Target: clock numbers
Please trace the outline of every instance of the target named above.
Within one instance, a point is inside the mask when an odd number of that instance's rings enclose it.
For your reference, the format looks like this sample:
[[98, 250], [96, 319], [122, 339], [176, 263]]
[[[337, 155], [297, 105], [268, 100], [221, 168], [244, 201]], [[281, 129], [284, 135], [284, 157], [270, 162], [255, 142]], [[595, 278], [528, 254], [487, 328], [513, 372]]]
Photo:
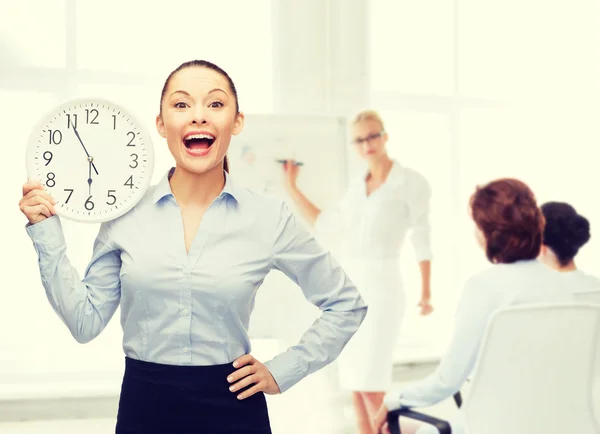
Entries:
[[125, 186], [129, 186], [131, 190], [132, 187], [133, 189], [133, 176], [132, 174], [124, 184]]
[[135, 165], [130, 164], [129, 167], [133, 168], [137, 168], [138, 166], [138, 155], [134, 153], [130, 154], [130, 155], [133, 159], [132, 163], [135, 163]]
[[46, 160], [46, 162], [45, 166], [47, 166], [51, 161], [53, 157], [53, 156], [52, 152], [48, 151], [45, 151], [43, 155], [44, 160]]
[[77, 127], [77, 114], [67, 114], [67, 127], [68, 129], [72, 127], [76, 129]]
[[[116, 190], [108, 190], [107, 197], [109, 198], [106, 202], [107, 205], [112, 205], [116, 204], [117, 198], [114, 193], [116, 193]], [[90, 195], [86, 200], [84, 204], [85, 209], [89, 211], [93, 210], [96, 204], [92, 200], [92, 196]], [[65, 201], [65, 204], [68, 204], [75, 189], [64, 189], [65, 192], [68, 192], [68, 195]]]
[[135, 146], [135, 143], [132, 142], [135, 140], [135, 133], [133, 131], [129, 131], [127, 134], [127, 136], [128, 138], [130, 134], [131, 136], [131, 138], [127, 144], [127, 146]]
[[116, 122], [117, 120], [116, 115], [113, 114], [112, 116], [113, 118], [113, 130], [117, 129], [116, 128]]
[[112, 199], [112, 201], [111, 202], [107, 201], [106, 203], [109, 205], [114, 205], [116, 202], [116, 196], [113, 194], [111, 193], [115, 193], [115, 190], [108, 190], [108, 197]]
[[62, 134], [60, 130], [48, 130], [49, 134], [49, 144], [55, 144], [57, 145], [61, 143], [62, 139]]
[[133, 142], [135, 138], [135, 133], [133, 131], [129, 131], [127, 134], [129, 137], [131, 134], [131, 138], [127, 146], [135, 146], [135, 144]]
[[85, 109], [86, 115], [86, 123], [89, 124], [93, 124], [98, 125], [97, 118], [99, 114], [99, 113], [97, 109]]
[[52, 172], [48, 172], [47, 175], [46, 185], [51, 188], [55, 186], [55, 174]]
[[64, 189], [65, 192], [69, 191], [69, 194], [65, 202], [66, 205], [69, 201], [74, 190], [72, 189]]
[[89, 196], [85, 202], [84, 206], [86, 210], [90, 211], [94, 209], [95, 204], [91, 201], [92, 197], [93, 196]]

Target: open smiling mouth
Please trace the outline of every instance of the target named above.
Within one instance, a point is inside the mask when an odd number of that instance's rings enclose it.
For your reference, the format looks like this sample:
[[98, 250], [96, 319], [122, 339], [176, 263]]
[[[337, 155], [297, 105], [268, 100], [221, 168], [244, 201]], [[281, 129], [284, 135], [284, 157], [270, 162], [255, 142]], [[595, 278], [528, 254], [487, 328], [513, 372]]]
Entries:
[[215, 137], [209, 134], [192, 134], [185, 137], [183, 141], [185, 145], [188, 150], [200, 152], [203, 151], [207, 151], [212, 145], [215, 141]]

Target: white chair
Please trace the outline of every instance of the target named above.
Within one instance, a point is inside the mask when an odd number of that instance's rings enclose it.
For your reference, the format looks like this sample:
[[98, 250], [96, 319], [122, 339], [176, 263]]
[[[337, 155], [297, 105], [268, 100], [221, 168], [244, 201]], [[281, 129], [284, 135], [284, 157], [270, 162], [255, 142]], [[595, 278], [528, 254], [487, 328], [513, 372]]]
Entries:
[[524, 306], [507, 309], [497, 312], [489, 323], [479, 357], [470, 393], [463, 406], [468, 434], [532, 434], [564, 434], [568, 433], [587, 434], [600, 434], [600, 348], [600, 305], [574, 304]]
[[589, 302], [597, 304], [600, 304], [600, 290], [592, 290], [588, 291], [582, 291], [574, 293], [574, 299], [577, 301], [585, 302]]
[[[513, 307], [501, 310], [494, 314], [488, 324], [471, 383], [471, 389], [462, 406], [468, 434], [600, 434], [600, 304], [574, 302], [570, 304], [543, 304]], [[408, 408], [390, 412], [388, 420], [392, 434], [399, 434], [398, 416], [413, 418], [436, 426], [441, 434], [451, 433], [448, 423]]]

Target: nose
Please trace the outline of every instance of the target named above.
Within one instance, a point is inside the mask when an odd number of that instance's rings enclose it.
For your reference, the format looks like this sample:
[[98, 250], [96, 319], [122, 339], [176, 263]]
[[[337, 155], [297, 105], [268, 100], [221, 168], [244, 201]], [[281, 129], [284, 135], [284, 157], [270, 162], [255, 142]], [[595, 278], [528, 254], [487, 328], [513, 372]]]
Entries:
[[194, 124], [206, 124], [207, 122], [206, 114], [202, 105], [197, 105], [195, 109], [192, 112], [192, 116], [191, 123]]
[[370, 141], [368, 140], [364, 140], [361, 146], [362, 151], [365, 153], [371, 150], [370, 143]]

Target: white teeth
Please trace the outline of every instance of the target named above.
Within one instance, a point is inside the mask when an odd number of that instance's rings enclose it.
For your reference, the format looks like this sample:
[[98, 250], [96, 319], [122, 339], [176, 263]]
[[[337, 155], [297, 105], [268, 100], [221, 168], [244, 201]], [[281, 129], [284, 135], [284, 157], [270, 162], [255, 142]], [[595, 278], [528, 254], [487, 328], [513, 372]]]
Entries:
[[214, 140], [214, 136], [206, 134], [194, 134], [186, 137], [186, 140], [197, 139], [205, 139]]

